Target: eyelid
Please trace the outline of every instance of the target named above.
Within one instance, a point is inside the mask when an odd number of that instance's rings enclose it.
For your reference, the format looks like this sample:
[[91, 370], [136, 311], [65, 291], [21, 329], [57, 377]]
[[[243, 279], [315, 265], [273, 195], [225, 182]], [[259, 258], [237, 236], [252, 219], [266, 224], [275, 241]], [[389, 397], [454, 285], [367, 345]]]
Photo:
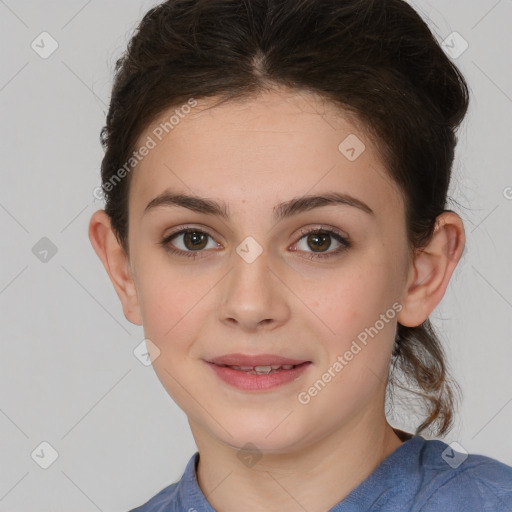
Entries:
[[349, 242], [349, 238], [347, 234], [330, 225], [320, 224], [322, 225], [317, 225], [313, 227], [306, 227], [299, 229], [299, 233], [302, 237], [313, 232], [332, 232], [336, 234]]
[[199, 225], [189, 224], [185, 224], [183, 225], [177, 226], [168, 234], [164, 238], [168, 238], [186, 231], [196, 231], [204, 233], [208, 235], [212, 238], [215, 237], [210, 233], [209, 228], [204, 227]]

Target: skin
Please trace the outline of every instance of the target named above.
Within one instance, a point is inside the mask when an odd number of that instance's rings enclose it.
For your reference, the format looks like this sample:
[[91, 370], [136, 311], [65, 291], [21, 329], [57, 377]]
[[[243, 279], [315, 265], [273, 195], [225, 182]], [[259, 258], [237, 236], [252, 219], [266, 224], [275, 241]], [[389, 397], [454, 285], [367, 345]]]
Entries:
[[[340, 501], [376, 468], [382, 460], [402, 444], [384, 415], [385, 388], [397, 323], [407, 326], [419, 326], [440, 302], [465, 246], [463, 222], [454, 212], [442, 213], [430, 244], [418, 254], [410, 253], [406, 236], [404, 205], [400, 190], [389, 177], [370, 138], [347, 115], [313, 95], [276, 89], [242, 102], [229, 102], [206, 110], [213, 100], [201, 101], [133, 170], [129, 201], [129, 257], [122, 251], [103, 209], [93, 213], [88, 235], [114, 286], [128, 321], [144, 327], [144, 334], [160, 351], [152, 365], [164, 387], [186, 414], [201, 457], [197, 471], [199, 485], [214, 509], [221, 511], [295, 511], [324, 512]], [[262, 392], [239, 391], [220, 380], [203, 360], [231, 352], [250, 354], [272, 353], [313, 362], [296, 381]], [[376, 322], [397, 301], [403, 308], [306, 406], [296, 396], [317, 381], [362, 332]], [[272, 218], [273, 206], [292, 198], [334, 191], [348, 193], [370, 206], [374, 216], [347, 205], [329, 205], [299, 214], [276, 223]], [[166, 189], [226, 201], [231, 215], [228, 220], [178, 207], [161, 206], [143, 214], [146, 204]], [[182, 224], [210, 234], [197, 259], [170, 254], [158, 242]], [[307, 256], [334, 251], [341, 245], [331, 236], [320, 250], [298, 230], [331, 227], [348, 237], [352, 246], [330, 258], [311, 260]], [[355, 134], [367, 147], [355, 161], [349, 161], [337, 148], [349, 134]], [[236, 252], [236, 247], [250, 235], [264, 250], [250, 265]], [[261, 457], [254, 466], [245, 465], [237, 455], [247, 442], [255, 444]], [[177, 249], [194, 252], [182, 234], [169, 243]], [[140, 137], [141, 144], [171, 112], [165, 112]]]

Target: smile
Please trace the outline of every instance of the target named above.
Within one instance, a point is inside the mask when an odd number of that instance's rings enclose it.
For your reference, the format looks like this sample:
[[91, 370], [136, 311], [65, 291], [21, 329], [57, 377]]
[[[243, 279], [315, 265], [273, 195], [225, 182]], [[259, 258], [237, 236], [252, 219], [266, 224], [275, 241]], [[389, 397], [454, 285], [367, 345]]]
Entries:
[[208, 365], [219, 379], [230, 386], [245, 391], [263, 391], [272, 389], [299, 379], [302, 375], [312, 364], [310, 360], [293, 366], [293, 364], [244, 366], [220, 364], [207, 362]]

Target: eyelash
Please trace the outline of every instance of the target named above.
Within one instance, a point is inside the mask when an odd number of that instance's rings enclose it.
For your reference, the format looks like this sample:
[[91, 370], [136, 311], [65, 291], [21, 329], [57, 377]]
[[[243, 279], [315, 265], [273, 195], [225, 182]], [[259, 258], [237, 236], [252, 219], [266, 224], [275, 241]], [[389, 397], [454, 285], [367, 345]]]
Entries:
[[[342, 244], [339, 248], [328, 253], [309, 253], [312, 255], [305, 258], [312, 260], [336, 257], [341, 253], [350, 248], [352, 244], [348, 239], [337, 232], [322, 226], [321, 228], [307, 229], [300, 230], [300, 237], [296, 243], [309, 234], [325, 234], [330, 235], [337, 241]], [[190, 233], [197, 233], [204, 234], [213, 239], [213, 238], [210, 234], [203, 230], [189, 227], [184, 229], [180, 226], [179, 230], [172, 233], [163, 239], [160, 243], [167, 252], [180, 256], [189, 257], [194, 259], [198, 257], [198, 253], [204, 252], [204, 250], [192, 251], [181, 251], [183, 250], [173, 248], [170, 243], [173, 239], [180, 235]]]

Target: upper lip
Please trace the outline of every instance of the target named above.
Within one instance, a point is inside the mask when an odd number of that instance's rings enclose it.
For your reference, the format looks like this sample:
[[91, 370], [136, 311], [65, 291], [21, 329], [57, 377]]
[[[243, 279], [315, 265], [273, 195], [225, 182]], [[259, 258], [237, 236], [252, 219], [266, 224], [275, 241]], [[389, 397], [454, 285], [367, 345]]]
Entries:
[[268, 354], [248, 355], [236, 353], [232, 353], [208, 359], [207, 362], [213, 363], [218, 365], [237, 366], [249, 366], [254, 367], [254, 366], [277, 365], [297, 365], [309, 361], [302, 359], [294, 359], [272, 354]]

